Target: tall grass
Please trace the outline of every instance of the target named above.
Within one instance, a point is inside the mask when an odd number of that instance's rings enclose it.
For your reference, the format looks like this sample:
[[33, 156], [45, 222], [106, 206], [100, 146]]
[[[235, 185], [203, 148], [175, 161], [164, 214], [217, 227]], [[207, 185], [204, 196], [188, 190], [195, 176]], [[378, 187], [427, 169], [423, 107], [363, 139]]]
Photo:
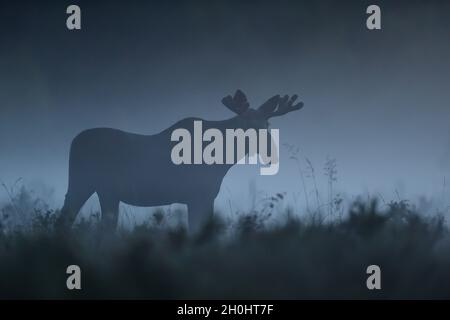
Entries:
[[[61, 234], [53, 228], [54, 218], [58, 213], [50, 210], [34, 210], [30, 213], [21, 212], [31, 220], [24, 224], [8, 224], [7, 220], [17, 213], [10, 203], [2, 208], [0, 239], [0, 298], [249, 298], [254, 299], [273, 298], [277, 299], [318, 298], [450, 298], [450, 243], [449, 230], [441, 216], [425, 217], [404, 201], [392, 202], [382, 208], [377, 201], [357, 201], [352, 204], [342, 219], [318, 220], [306, 215], [301, 220], [295, 212], [280, 212], [288, 218], [276, 224], [267, 224], [267, 216], [253, 211], [243, 215], [234, 223], [212, 219], [198, 235], [189, 236], [183, 228], [164, 228], [164, 214], [157, 212], [148, 223], [129, 230], [118, 229], [115, 234], [103, 234], [96, 228], [95, 219], [81, 221], [70, 233]], [[66, 289], [66, 267], [73, 264], [80, 265], [82, 272], [82, 291], [70, 291]], [[382, 289], [373, 291], [366, 289], [366, 267], [373, 264], [379, 265], [382, 273]], [[14, 199], [16, 207], [23, 211], [33, 200], [23, 195]], [[266, 207], [281, 199], [281, 194], [267, 200]]]

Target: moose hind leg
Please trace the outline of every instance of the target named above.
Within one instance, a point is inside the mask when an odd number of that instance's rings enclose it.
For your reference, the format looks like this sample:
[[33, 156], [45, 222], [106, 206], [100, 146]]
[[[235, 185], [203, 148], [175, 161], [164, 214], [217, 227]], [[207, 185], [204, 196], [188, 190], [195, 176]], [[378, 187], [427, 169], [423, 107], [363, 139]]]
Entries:
[[69, 190], [66, 195], [63, 207], [57, 221], [57, 227], [66, 229], [71, 227], [75, 220], [77, 215], [81, 209], [84, 204], [89, 198], [93, 193], [93, 191], [75, 192]]
[[99, 194], [99, 198], [101, 210], [101, 219], [100, 226], [103, 231], [112, 232], [116, 230], [118, 222], [119, 210], [119, 201], [113, 197]]

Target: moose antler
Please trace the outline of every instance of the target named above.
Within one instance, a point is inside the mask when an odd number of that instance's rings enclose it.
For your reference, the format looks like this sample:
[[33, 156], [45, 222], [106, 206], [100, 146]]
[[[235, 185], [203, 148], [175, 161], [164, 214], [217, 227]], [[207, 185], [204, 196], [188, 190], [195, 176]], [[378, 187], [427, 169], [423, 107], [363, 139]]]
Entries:
[[235, 93], [233, 98], [230, 94], [222, 99], [222, 103], [228, 108], [232, 111], [239, 115], [243, 113], [248, 110], [249, 106], [246, 96], [242, 91], [238, 89]]
[[289, 97], [290, 96], [286, 95], [281, 98], [279, 98], [278, 102], [278, 106], [267, 113], [268, 118], [269, 117], [273, 117], [283, 115], [292, 111], [299, 110], [304, 106], [303, 102], [299, 102], [296, 104], [293, 103], [298, 99], [298, 95], [293, 95], [293, 96], [289, 98]]

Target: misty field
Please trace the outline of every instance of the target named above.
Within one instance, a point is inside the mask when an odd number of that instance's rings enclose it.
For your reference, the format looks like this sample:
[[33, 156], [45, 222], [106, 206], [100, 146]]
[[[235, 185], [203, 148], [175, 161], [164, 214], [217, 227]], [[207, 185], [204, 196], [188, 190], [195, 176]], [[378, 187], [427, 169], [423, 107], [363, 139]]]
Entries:
[[[214, 218], [199, 235], [189, 236], [183, 228], [163, 228], [164, 214], [156, 212], [149, 223], [138, 226], [131, 230], [119, 229], [116, 234], [101, 234], [93, 221], [82, 220], [68, 233], [61, 233], [53, 229], [54, 219], [58, 212], [47, 210], [43, 204], [22, 190], [13, 201], [1, 207], [0, 258], [0, 298], [142, 298], [159, 299], [168, 298], [245, 299], [354, 298], [358, 299], [401, 298], [450, 298], [450, 243], [449, 230], [442, 216], [426, 217], [413, 210], [406, 201], [392, 202], [383, 210], [376, 201], [356, 201], [341, 218], [326, 220], [316, 216], [305, 216], [301, 218], [288, 210], [281, 213], [287, 218], [276, 224], [267, 225], [263, 215], [255, 212], [244, 214], [233, 224]], [[82, 291], [66, 289], [66, 267], [73, 264], [80, 265], [82, 272]], [[366, 285], [366, 267], [373, 264], [381, 267], [381, 290], [367, 290]], [[11, 215], [21, 215], [20, 224], [10, 225]]]

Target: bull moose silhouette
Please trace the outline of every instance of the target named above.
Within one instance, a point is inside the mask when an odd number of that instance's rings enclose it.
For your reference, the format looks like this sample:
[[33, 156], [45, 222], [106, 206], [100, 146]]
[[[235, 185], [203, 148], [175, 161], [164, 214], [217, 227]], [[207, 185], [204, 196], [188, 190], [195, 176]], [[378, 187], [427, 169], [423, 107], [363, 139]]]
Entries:
[[190, 231], [197, 232], [204, 222], [212, 215], [214, 203], [224, 177], [233, 164], [176, 165], [171, 160], [171, 150], [175, 143], [171, 139], [171, 134], [175, 129], [182, 128], [193, 131], [194, 121], [201, 120], [205, 129], [214, 128], [224, 133], [228, 129], [268, 129], [268, 118], [279, 116], [304, 107], [302, 102], [295, 104], [297, 94], [291, 97], [276, 95], [269, 99], [257, 109], [251, 109], [244, 93], [238, 89], [233, 96], [229, 95], [222, 99], [222, 103], [237, 115], [229, 119], [221, 121], [207, 121], [197, 118], [188, 118], [181, 120], [169, 128], [155, 135], [141, 135], [110, 128], [96, 128], [83, 131], [73, 139], [70, 150], [69, 167], [69, 182], [64, 204], [57, 222], [58, 227], [70, 228], [82, 206], [92, 194], [97, 193], [101, 209], [101, 227], [107, 230], [114, 230], [117, 226], [120, 202], [136, 206], [156, 206], [180, 203], [188, 205], [188, 226]]

